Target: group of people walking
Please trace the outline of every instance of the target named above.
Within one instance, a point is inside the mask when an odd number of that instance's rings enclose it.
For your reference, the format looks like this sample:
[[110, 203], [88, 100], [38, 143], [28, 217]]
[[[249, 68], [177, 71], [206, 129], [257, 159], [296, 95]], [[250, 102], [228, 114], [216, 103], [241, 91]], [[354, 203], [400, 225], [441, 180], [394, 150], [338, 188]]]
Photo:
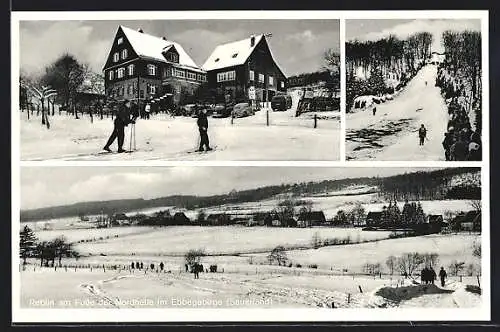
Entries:
[[[424, 284], [434, 284], [435, 280], [437, 279], [437, 275], [435, 271], [432, 267], [427, 267], [426, 265], [421, 271], [421, 283]], [[447, 273], [442, 266], [439, 273], [439, 277], [441, 282], [441, 287], [445, 287], [445, 281], [447, 277]]]
[[[138, 269], [136, 270], [142, 270], [144, 269], [144, 265], [143, 262], [142, 262], [136, 261], [138, 262], [131, 262], [130, 266], [132, 270]], [[163, 271], [165, 266], [163, 262], [160, 262], [156, 267], [160, 270], [158, 271]], [[149, 269], [154, 271], [155, 269], [155, 264], [153, 263], [151, 263], [149, 267]]]

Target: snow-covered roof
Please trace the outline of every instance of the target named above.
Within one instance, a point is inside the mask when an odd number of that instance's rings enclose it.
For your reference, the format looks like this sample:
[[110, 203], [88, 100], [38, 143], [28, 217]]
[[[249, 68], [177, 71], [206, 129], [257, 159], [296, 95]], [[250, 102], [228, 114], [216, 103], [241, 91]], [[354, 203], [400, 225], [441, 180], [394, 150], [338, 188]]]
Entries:
[[255, 35], [255, 41], [252, 47], [251, 42], [251, 37], [241, 40], [217, 46], [205, 62], [202, 68], [207, 71], [219, 69], [244, 64], [255, 48], [264, 36], [262, 35]]
[[120, 26], [135, 52], [141, 57], [145, 57], [164, 62], [167, 61], [162, 54], [165, 48], [169, 48], [173, 45], [179, 54], [179, 64], [185, 67], [191, 67], [199, 70], [200, 68], [192, 59], [182, 47], [181, 45], [173, 41], [166, 40], [149, 34], [131, 29], [124, 26]]

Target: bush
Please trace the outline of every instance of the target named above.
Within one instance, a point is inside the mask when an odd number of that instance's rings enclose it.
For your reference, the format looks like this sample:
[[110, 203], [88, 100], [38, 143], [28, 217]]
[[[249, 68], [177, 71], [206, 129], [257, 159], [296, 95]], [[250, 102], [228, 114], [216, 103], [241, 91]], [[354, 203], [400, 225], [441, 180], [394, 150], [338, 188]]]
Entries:
[[311, 264], [307, 266], [310, 268], [315, 269], [319, 268], [318, 267], [318, 265], [316, 264]]
[[300, 264], [296, 264], [297, 269], [298, 268], [302, 268], [302, 265]]

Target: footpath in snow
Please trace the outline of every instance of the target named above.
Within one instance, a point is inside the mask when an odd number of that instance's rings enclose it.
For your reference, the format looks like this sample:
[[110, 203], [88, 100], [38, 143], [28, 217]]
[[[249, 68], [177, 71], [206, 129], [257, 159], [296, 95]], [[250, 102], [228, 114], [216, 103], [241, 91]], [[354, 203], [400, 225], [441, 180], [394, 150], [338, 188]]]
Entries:
[[[431, 160], [436, 161], [445, 160], [444, 151], [442, 143], [449, 118], [446, 105], [440, 93], [440, 89], [434, 85], [437, 73], [436, 66], [428, 65], [423, 67], [394, 100], [375, 105], [377, 110], [376, 115], [372, 114], [371, 109], [346, 115], [346, 147], [347, 159], [366, 160], [374, 159], [379, 160], [404, 161], [409, 160]], [[418, 129], [422, 123], [427, 129], [427, 139], [424, 146], [419, 146]]]
[[[319, 114], [318, 126], [314, 129], [314, 120], [310, 113], [296, 118], [293, 108], [285, 112], [269, 112], [270, 126], [266, 126], [267, 118], [265, 110], [258, 111], [254, 116], [243, 118], [235, 118], [233, 125], [230, 118], [209, 118], [209, 136], [211, 144], [216, 147], [215, 151], [207, 153], [193, 153], [199, 144], [199, 134], [195, 118], [158, 115], [149, 120], [138, 119], [136, 126], [136, 144], [138, 151], [124, 154], [99, 154], [113, 129], [113, 122], [111, 118], [101, 120], [96, 116], [92, 124], [87, 114], [78, 119], [66, 115], [49, 117], [51, 124], [51, 129], [41, 126], [40, 117], [35, 116], [28, 120], [25, 112], [21, 113], [20, 128], [20, 147], [22, 160], [195, 160], [339, 160], [340, 140], [340, 113], [330, 114], [326, 120], [324, 114]], [[130, 126], [125, 128], [125, 139], [124, 148], [129, 150]], [[116, 142], [111, 147], [115, 152], [117, 148]]]

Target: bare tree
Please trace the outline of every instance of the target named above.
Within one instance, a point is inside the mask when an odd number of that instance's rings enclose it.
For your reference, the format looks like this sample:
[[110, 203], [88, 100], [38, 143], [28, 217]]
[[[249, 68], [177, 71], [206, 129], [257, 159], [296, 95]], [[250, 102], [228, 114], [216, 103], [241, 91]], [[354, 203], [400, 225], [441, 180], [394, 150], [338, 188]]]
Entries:
[[185, 255], [185, 261], [188, 266], [192, 266], [194, 263], [198, 263], [202, 257], [206, 255], [205, 251], [202, 249], [190, 249]]
[[389, 270], [391, 275], [393, 275], [394, 271], [398, 261], [396, 257], [391, 255], [391, 256], [388, 257], [386, 261], [386, 266], [387, 266]]
[[279, 266], [284, 265], [285, 265], [287, 260], [288, 260], [285, 249], [283, 246], [276, 246], [269, 255], [268, 258], [270, 263], [277, 262]]
[[423, 256], [418, 253], [414, 252], [415, 253], [406, 253], [402, 255], [402, 256], [398, 258], [398, 266], [401, 272], [401, 273], [405, 273], [409, 276], [423, 264], [424, 260]]

